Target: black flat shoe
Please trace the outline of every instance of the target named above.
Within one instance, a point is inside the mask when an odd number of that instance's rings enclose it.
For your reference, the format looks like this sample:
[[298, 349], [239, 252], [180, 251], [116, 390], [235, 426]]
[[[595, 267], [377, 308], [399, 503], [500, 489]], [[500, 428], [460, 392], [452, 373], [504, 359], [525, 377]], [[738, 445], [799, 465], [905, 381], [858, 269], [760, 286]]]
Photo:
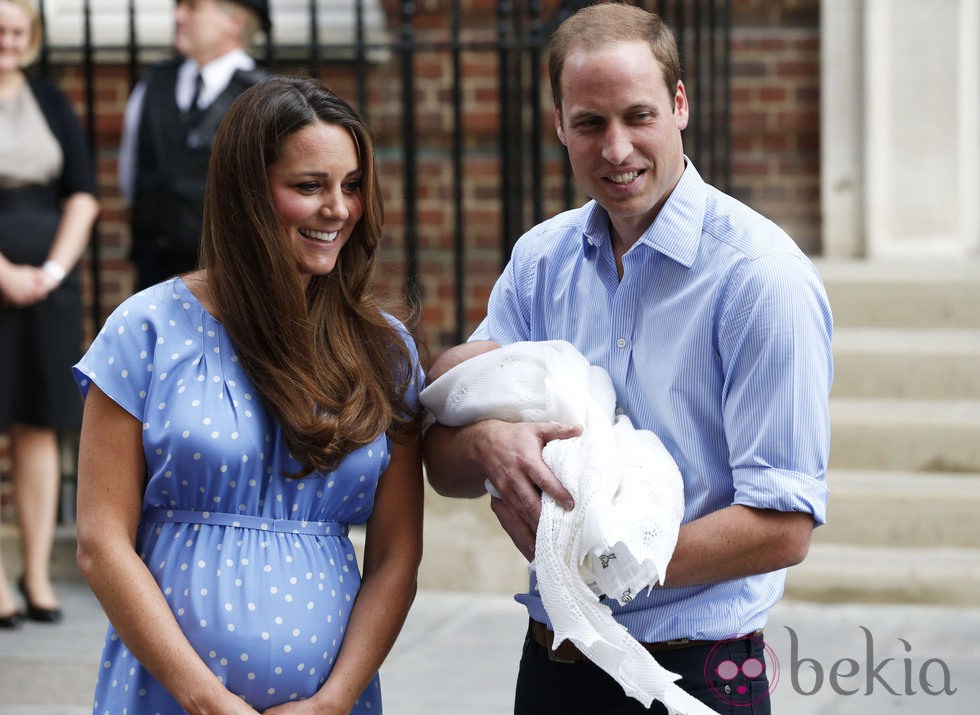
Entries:
[[23, 623], [23, 615], [18, 611], [14, 611], [12, 614], [4, 616], [0, 616], [0, 629], [11, 630], [19, 628]]
[[45, 623], [57, 623], [62, 620], [63, 614], [60, 608], [51, 609], [40, 607], [33, 603], [27, 591], [23, 576], [18, 581], [18, 587], [26, 602], [27, 606], [26, 610], [23, 615], [28, 619], [36, 622]]

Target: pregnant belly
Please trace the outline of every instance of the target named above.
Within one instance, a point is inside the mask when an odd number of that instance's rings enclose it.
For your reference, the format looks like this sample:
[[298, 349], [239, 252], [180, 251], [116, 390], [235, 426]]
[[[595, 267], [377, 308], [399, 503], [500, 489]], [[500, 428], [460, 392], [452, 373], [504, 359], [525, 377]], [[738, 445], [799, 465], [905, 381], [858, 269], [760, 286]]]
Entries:
[[352, 546], [348, 538], [289, 534], [219, 526], [157, 524], [155, 544], [145, 558], [186, 636], [203, 660], [231, 691], [242, 696], [258, 710], [292, 699], [310, 697], [325, 682], [339, 651], [360, 581]]

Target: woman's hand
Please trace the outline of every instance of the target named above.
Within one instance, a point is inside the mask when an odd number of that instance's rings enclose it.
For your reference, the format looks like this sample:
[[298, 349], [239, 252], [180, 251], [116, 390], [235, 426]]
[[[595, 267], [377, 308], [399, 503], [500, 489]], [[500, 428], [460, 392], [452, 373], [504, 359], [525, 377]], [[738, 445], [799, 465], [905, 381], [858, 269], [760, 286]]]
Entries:
[[39, 268], [34, 266], [18, 264], [8, 264], [0, 274], [0, 294], [2, 294], [4, 303], [19, 307], [25, 307], [36, 303], [44, 299], [54, 287], [51, 283], [52, 279]]
[[339, 707], [333, 707], [329, 703], [325, 704], [322, 703], [314, 704], [312, 700], [301, 700], [282, 704], [263, 711], [263, 715], [348, 715], [349, 711]]
[[214, 695], [206, 700], [198, 703], [184, 705], [189, 713], [199, 713], [203, 715], [258, 715], [258, 711], [253, 708], [240, 697], [229, 692], [218, 684], [215, 689]]

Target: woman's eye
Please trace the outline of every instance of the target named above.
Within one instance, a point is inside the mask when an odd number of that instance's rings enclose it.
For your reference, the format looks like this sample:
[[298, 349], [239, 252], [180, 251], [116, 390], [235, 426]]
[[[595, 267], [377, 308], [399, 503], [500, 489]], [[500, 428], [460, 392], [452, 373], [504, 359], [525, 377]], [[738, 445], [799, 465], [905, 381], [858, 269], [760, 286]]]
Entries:
[[318, 183], [312, 182], [303, 182], [305, 183], [298, 184], [296, 188], [302, 191], [311, 193], [316, 191], [319, 187]]

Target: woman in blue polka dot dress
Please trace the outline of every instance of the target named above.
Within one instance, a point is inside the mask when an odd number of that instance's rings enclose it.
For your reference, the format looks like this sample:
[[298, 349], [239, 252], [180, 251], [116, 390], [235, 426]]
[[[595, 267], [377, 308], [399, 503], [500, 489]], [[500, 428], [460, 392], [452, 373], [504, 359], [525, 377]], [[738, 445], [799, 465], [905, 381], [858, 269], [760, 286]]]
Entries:
[[[79, 459], [78, 510], [79, 565], [111, 622], [101, 660], [94, 713], [382, 713], [378, 669], [397, 636], [413, 599], [421, 548], [422, 482], [418, 440], [417, 387], [422, 379], [415, 346], [404, 326], [378, 308], [369, 287], [383, 220], [370, 133], [353, 109], [314, 80], [274, 77], [249, 89], [234, 103], [218, 133], [209, 169], [201, 269], [131, 296], [113, 313], [74, 372], [86, 400]], [[362, 577], [347, 533], [351, 524], [367, 524]]]

